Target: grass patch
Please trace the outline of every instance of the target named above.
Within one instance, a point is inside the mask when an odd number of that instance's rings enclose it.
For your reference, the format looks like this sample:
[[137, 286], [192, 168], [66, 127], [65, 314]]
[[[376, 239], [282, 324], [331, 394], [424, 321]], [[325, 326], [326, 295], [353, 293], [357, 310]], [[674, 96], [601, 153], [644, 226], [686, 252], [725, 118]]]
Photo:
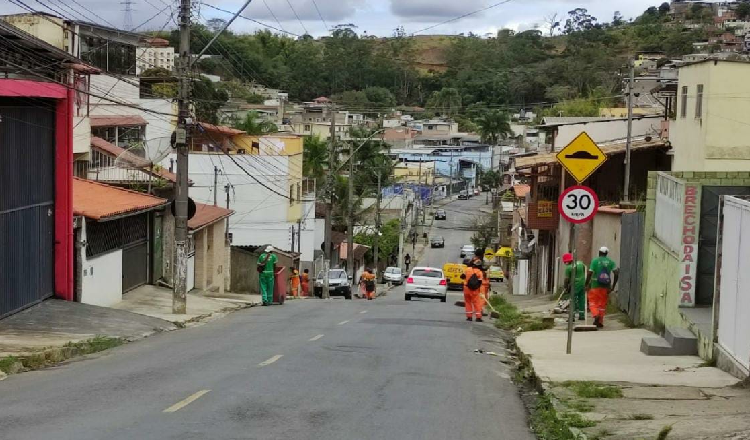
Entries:
[[590, 437], [593, 440], [601, 440], [612, 435], [612, 432], [606, 429], [602, 429]]
[[123, 344], [123, 340], [119, 338], [114, 338], [102, 336], [97, 336], [88, 340], [77, 342], [69, 342], [65, 344], [65, 347], [73, 348], [77, 350], [78, 354], [82, 355], [95, 353], [119, 346]]
[[629, 420], [652, 420], [654, 419], [653, 415], [649, 414], [641, 413], [636, 413], [638, 414], [633, 414], [628, 417]]
[[562, 386], [572, 389], [579, 397], [586, 398], [619, 398], [623, 397], [622, 390], [617, 386], [597, 384], [598, 383], [587, 381], [567, 381], [562, 383]]
[[665, 440], [671, 432], [673, 428], [672, 425], [667, 425], [669, 426], [664, 426], [660, 431], [656, 438], [656, 440]]
[[520, 331], [537, 331], [549, 329], [555, 326], [553, 322], [545, 322], [539, 317], [535, 317], [527, 313], [520, 312], [516, 306], [508, 301], [503, 295], [494, 295], [490, 297], [490, 303], [501, 316], [495, 322], [496, 327], [506, 330], [516, 330], [520, 328]]
[[568, 426], [581, 429], [595, 426], [596, 422], [587, 419], [577, 413], [567, 413], [562, 415], [562, 419]]
[[570, 431], [569, 427], [565, 421], [557, 417], [554, 407], [548, 396], [544, 395], [538, 398], [535, 409], [531, 417], [531, 421], [532, 429], [539, 439], [544, 440], [576, 440], [576, 436]]
[[583, 401], [572, 401], [566, 403], [568, 407], [575, 411], [585, 413], [590, 412], [594, 409], [594, 405], [590, 404], [589, 402]]
[[7, 356], [7, 357], [0, 359], [0, 371], [5, 372], [3, 373], [10, 374], [11, 372], [11, 367], [13, 367], [16, 363], [20, 361], [20, 359], [16, 357], [12, 356]]

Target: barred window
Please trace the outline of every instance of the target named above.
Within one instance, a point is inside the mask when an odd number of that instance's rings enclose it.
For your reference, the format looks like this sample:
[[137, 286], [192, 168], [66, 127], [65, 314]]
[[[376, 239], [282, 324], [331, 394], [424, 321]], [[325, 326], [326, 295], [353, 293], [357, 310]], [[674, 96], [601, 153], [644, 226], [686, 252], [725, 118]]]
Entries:
[[87, 239], [86, 254], [88, 258], [104, 254], [131, 244], [142, 242], [146, 240], [148, 235], [148, 214], [142, 214], [104, 222], [87, 221], [86, 226], [86, 235]]

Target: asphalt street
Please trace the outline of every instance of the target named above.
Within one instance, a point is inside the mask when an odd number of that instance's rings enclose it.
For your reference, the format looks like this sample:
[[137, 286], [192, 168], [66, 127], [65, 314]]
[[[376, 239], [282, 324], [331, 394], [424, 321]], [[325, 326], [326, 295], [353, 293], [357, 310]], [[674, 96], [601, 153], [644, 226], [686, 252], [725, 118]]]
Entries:
[[[502, 353], [504, 346], [492, 324], [465, 322], [462, 309], [452, 304], [461, 294], [455, 291], [446, 304], [433, 299], [405, 301], [402, 286], [375, 300], [314, 299], [290, 301], [282, 306], [246, 309], [200, 326], [163, 334], [113, 349], [100, 355], [45, 370], [14, 375], [0, 383], [0, 439], [316, 439], [321, 440], [406, 439], [532, 439], [523, 405], [511, 378], [511, 369], [496, 357], [473, 353], [477, 347]], [[459, 247], [469, 242], [470, 232], [455, 229], [469, 226], [471, 217], [484, 202], [484, 193], [480, 199], [447, 204], [448, 221], [436, 222], [432, 232], [446, 238], [446, 249], [428, 249], [419, 265], [441, 266], [448, 261], [459, 261]]]

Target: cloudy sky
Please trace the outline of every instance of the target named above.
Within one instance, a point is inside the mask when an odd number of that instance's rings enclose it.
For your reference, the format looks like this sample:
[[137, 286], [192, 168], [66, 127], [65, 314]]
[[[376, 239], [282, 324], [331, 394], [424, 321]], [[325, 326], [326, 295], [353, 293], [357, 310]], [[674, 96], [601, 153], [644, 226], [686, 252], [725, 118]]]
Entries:
[[[309, 33], [315, 36], [325, 35], [328, 27], [338, 24], [356, 24], [360, 33], [388, 36], [399, 26], [403, 26], [407, 33], [414, 33], [431, 26], [497, 4], [499, 0], [254, 0], [245, 10], [243, 15], [295, 34]], [[577, 7], [586, 8], [601, 21], [610, 21], [615, 11], [619, 10], [625, 18], [635, 17], [651, 6], [658, 6], [661, 2], [657, 0], [507, 0], [501, 4], [461, 19], [426, 30], [423, 34], [493, 33], [502, 28], [521, 30], [544, 26], [544, 17], [557, 13], [561, 15]], [[122, 27], [125, 22], [124, 6], [120, 4], [122, 0], [24, 0], [25, 4], [37, 10], [44, 10], [60, 15]], [[179, 1], [173, 0], [131, 0], [133, 4], [132, 26], [142, 25], [138, 30], [153, 30], [162, 28], [168, 21], [170, 12]], [[199, 10], [203, 21], [213, 18], [228, 19], [232, 15], [213, 9], [210, 5], [235, 12], [246, 0], [203, 0]], [[251, 32], [263, 26], [246, 19], [237, 18], [231, 29], [236, 32]], [[6, 14], [24, 11], [15, 0], [0, 0], [0, 13]], [[173, 22], [166, 27], [175, 27]]]

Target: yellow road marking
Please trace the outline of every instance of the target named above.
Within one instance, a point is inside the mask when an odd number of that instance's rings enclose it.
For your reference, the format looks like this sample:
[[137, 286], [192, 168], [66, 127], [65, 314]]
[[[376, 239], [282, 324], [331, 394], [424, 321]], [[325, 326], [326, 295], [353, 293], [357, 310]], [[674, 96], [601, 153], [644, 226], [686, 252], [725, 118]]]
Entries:
[[337, 324], [338, 325], [343, 325], [351, 321], [347, 320], [344, 320], [346, 321], [343, 321]]
[[257, 365], [260, 366], [266, 366], [272, 364], [277, 361], [284, 356], [282, 355], [275, 355], [267, 360]]
[[201, 390], [181, 401], [176, 403], [163, 411], [165, 413], [172, 413], [177, 411], [183, 408], [196, 400], [210, 391], [211, 390]]
[[308, 340], [310, 341], [316, 341], [320, 339], [324, 336], [324, 334], [320, 334], [315, 336], [312, 338]]

